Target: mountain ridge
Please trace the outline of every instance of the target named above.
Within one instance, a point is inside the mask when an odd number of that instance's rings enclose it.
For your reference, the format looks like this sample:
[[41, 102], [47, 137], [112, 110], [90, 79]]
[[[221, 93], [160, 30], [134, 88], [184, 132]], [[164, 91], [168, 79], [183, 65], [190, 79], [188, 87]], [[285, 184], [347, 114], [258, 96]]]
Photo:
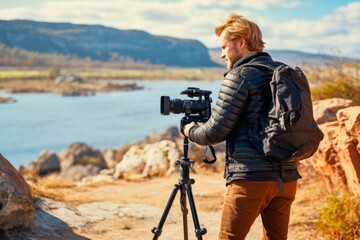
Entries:
[[[154, 66], [191, 68], [196, 67], [223, 67], [226, 63], [220, 58], [221, 48], [207, 48], [204, 44], [197, 40], [191, 39], [183, 39], [160, 35], [153, 35], [145, 31], [134, 29], [122, 30], [98, 24], [75, 24], [67, 22], [42, 22], [31, 20], [17, 19], [15, 20], [0, 20], [0, 45], [10, 49], [16, 49], [29, 52], [30, 57], [36, 53], [43, 55], [59, 55], [63, 57], [54, 62], [58, 63], [67, 58], [107, 63], [112, 62], [131, 62], [129, 66], [136, 66], [141, 67], [145, 65]], [[284, 62], [292, 66], [302, 66], [312, 64], [323, 64], [327, 61], [332, 61], [339, 57], [322, 54], [307, 53], [302, 51], [294, 50], [266, 50], [275, 60]], [[2, 59], [0, 54], [0, 66], [6, 64], [6, 60]], [[53, 65], [47, 58], [39, 61]], [[354, 60], [355, 59], [341, 58], [346, 61]], [[17, 61], [21, 61], [21, 57], [17, 57]], [[358, 58], [355, 61], [359, 62]]]
[[[344, 62], [348, 62], [353, 61], [359, 62], [359, 59], [353, 59], [345, 57], [331, 55], [325, 54], [318, 54], [305, 52], [297, 50], [284, 49], [280, 50], [270, 49], [264, 49], [265, 52], [269, 53], [273, 60], [282, 62], [287, 64], [293, 67], [298, 66], [302, 67], [303, 66], [316, 64], [317, 65], [323, 65], [327, 63], [336, 61], [337, 60]], [[220, 58], [221, 52], [220, 48], [214, 47], [216, 48], [209, 48], [209, 53], [212, 60], [222, 66], [227, 66], [224, 60]]]
[[213, 67], [218, 65], [210, 60], [208, 50], [199, 40], [172, 38], [172, 37], [152, 35], [144, 31], [138, 30], [121, 30], [100, 25], [95, 25], [64, 23], [40, 22], [29, 20], [0, 20], [0, 42], [7, 47], [48, 54], [52, 54], [73, 55], [82, 59], [89, 58], [93, 60], [104, 61], [123, 61], [129, 59], [136, 61], [169, 66], [192, 67]]

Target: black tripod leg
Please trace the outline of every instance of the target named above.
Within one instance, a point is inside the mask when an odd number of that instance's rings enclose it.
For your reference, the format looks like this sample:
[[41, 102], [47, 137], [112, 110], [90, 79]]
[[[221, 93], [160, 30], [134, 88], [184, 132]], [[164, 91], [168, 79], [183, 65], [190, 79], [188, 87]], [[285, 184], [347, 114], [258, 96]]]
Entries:
[[206, 228], [200, 228], [200, 224], [198, 218], [196, 209], [195, 204], [194, 197], [193, 199], [192, 189], [190, 184], [185, 184], [186, 190], [189, 200], [189, 204], [191, 209], [192, 215], [193, 220], [195, 229], [195, 233], [198, 239], [198, 240], [202, 240], [202, 235], [206, 234], [207, 231]]
[[157, 240], [159, 236], [160, 236], [162, 232], [162, 228], [165, 222], [172, 205], [177, 193], [177, 192], [181, 187], [181, 185], [179, 184], [175, 184], [165, 208], [159, 223], [157, 227], [155, 227], [151, 230], [154, 235], [153, 240]]
[[184, 240], [188, 240], [188, 225], [187, 220], [188, 210], [186, 204], [186, 190], [183, 184], [180, 189], [181, 189], [180, 192], [181, 193], [180, 197], [180, 201], [181, 209], [183, 217], [183, 224]]

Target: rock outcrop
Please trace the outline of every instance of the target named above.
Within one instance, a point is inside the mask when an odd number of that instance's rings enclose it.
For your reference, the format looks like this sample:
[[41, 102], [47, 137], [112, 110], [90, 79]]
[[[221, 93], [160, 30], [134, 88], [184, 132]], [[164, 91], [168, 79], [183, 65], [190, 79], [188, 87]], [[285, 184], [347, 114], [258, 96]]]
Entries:
[[101, 152], [95, 148], [91, 147], [84, 143], [73, 143], [68, 148], [64, 150], [60, 153], [61, 167], [61, 171], [60, 176], [66, 179], [71, 180], [80, 180], [84, 177], [97, 175], [102, 169], [107, 168], [106, 162]]
[[[105, 160], [107, 167], [111, 169], [114, 169], [116, 165], [121, 159], [118, 160], [118, 151], [114, 149], [108, 148], [104, 148], [106, 149], [102, 149], [101, 152]], [[122, 159], [122, 156], [121, 157]]]
[[[325, 112], [336, 113], [336, 120], [324, 123], [319, 125], [324, 134], [324, 140], [321, 142], [318, 150], [312, 158], [314, 162], [314, 166], [320, 176], [322, 176], [330, 190], [342, 187], [346, 187], [350, 191], [356, 194], [360, 194], [360, 106], [347, 107], [342, 109], [338, 106], [330, 107], [330, 104], [325, 104], [328, 110]], [[324, 118], [319, 118], [321, 123]], [[334, 118], [330, 117], [329, 119], [331, 120]]]
[[84, 178], [98, 175], [102, 169], [98, 166], [89, 164], [85, 165], [75, 165], [67, 169], [60, 172], [60, 177], [63, 179], [74, 181], [80, 181]]
[[314, 118], [318, 124], [323, 124], [323, 123], [337, 120], [336, 118], [336, 114], [338, 110], [352, 106], [356, 106], [355, 102], [349, 99], [337, 98], [333, 98], [331, 99], [327, 99], [315, 101], [313, 103]]
[[55, 83], [59, 84], [64, 83], [82, 83], [85, 81], [82, 78], [73, 74], [69, 74], [67, 75], [62, 75], [58, 77], [55, 79]]
[[35, 210], [32, 199], [30, 186], [26, 183], [24, 179], [16, 169], [11, 165], [9, 161], [0, 154], [0, 229], [10, 229], [16, 227], [27, 227], [33, 222], [34, 218]]
[[77, 142], [72, 144], [68, 148], [64, 150], [60, 153], [61, 165], [61, 170], [66, 170], [73, 166], [74, 165], [93, 165], [98, 166], [101, 168], [106, 168], [106, 163], [100, 151], [84, 143]]
[[170, 173], [175, 171], [175, 162], [180, 159], [180, 153], [175, 142], [167, 140], [164, 140], [159, 142], [150, 144], [145, 144], [144, 146], [136, 145], [132, 146], [126, 153], [123, 158], [121, 162], [116, 165], [114, 176], [116, 178], [136, 179], [140, 178], [156, 176], [163, 176]]
[[60, 172], [60, 160], [57, 154], [53, 152], [49, 151], [41, 151], [36, 162], [37, 169], [40, 176], [43, 176], [53, 172]]
[[[0, 232], [0, 239], [43, 240], [62, 240], [66, 239], [73, 240], [90, 240], [90, 238], [75, 233], [74, 229], [83, 229], [90, 228], [95, 224], [101, 222], [114, 220], [123, 221], [124, 218], [129, 219], [144, 220], [156, 222], [158, 217], [162, 214], [163, 209], [143, 204], [118, 204], [111, 202], [97, 202], [85, 203], [74, 206], [66, 203], [46, 198], [38, 198], [35, 202], [36, 209], [35, 220], [27, 229], [14, 229], [3, 232]], [[168, 219], [174, 223], [180, 223], [182, 219], [180, 214], [170, 213]], [[110, 224], [108, 231], [114, 231]], [[121, 235], [113, 235], [122, 240]]]
[[[27, 167], [20, 167], [20, 173], [30, 180], [38, 176], [45, 176], [51, 173], [58, 173], [58, 177], [68, 180], [89, 182], [87, 181], [99, 181], [112, 179], [112, 177], [119, 178], [135, 179], [144, 178], [155, 176], [163, 176], [175, 172], [178, 168], [175, 164], [176, 160], [180, 160], [183, 154], [183, 138], [177, 127], [171, 127], [162, 132], [156, 132], [149, 135], [142, 141], [127, 144], [116, 149], [106, 148], [99, 150], [84, 143], [76, 143], [72, 144], [61, 152], [59, 156], [52, 152], [48, 151], [41, 152], [37, 160], [29, 163]], [[222, 143], [215, 146], [216, 153], [218, 160], [215, 164], [206, 164], [202, 162], [204, 147], [190, 142], [188, 155], [195, 163], [191, 171], [198, 172], [207, 173], [223, 171], [225, 145]], [[210, 159], [211, 155], [206, 158]]]

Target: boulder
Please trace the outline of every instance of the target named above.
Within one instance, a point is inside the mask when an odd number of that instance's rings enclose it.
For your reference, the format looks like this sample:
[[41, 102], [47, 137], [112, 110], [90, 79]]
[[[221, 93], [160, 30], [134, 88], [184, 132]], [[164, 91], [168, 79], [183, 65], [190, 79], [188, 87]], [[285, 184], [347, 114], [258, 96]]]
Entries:
[[94, 165], [86, 164], [88, 165], [76, 165], [72, 166], [64, 171], [61, 171], [60, 176], [62, 178], [68, 180], [75, 181], [79, 181], [83, 180], [83, 179], [91, 176], [95, 176], [99, 174], [102, 168], [98, 166]]
[[27, 227], [33, 222], [34, 218], [35, 210], [31, 194], [31, 190], [30, 186], [26, 183], [24, 179], [20, 174], [11, 164], [11, 163], [0, 154], [0, 229], [10, 229], [16, 227]]
[[312, 158], [314, 162], [314, 166], [319, 175], [323, 177], [329, 189], [332, 189], [340, 187], [346, 187], [351, 193], [360, 194], [360, 105], [339, 110], [336, 114], [336, 121], [328, 122], [319, 126], [324, 134], [324, 140], [321, 142], [318, 150]]
[[36, 162], [32, 161], [26, 166], [22, 166], [22, 164], [19, 168], [19, 172], [27, 181], [28, 179], [26, 178], [36, 178], [34, 177], [38, 176], [38, 170]]
[[38, 174], [41, 176], [43, 176], [53, 172], [60, 172], [60, 160], [57, 154], [53, 152], [44, 150], [46, 151], [44, 151], [40, 152], [39, 156], [36, 162], [36, 165], [38, 170]]
[[169, 140], [174, 141], [179, 138], [181, 137], [179, 128], [174, 126], [173, 126], [166, 129], [165, 132], [153, 133], [145, 138], [144, 142], [149, 143], [153, 143], [158, 142], [164, 140]]
[[313, 109], [315, 121], [319, 124], [322, 124], [326, 122], [335, 121], [336, 119], [336, 114], [338, 110], [352, 106], [356, 105], [355, 104], [353, 100], [340, 98], [332, 98], [330, 99], [318, 100], [313, 102]]
[[118, 153], [118, 151], [114, 149], [109, 148], [105, 148], [100, 150], [105, 160], [107, 167], [111, 169], [114, 169], [116, 165], [119, 161], [117, 157]]
[[107, 167], [106, 162], [103, 156], [100, 151], [92, 147], [91, 147], [84, 143], [80, 143], [78, 142], [70, 145], [67, 149], [63, 150], [60, 154], [60, 158], [61, 172], [66, 171], [75, 165], [93, 165], [98, 167], [102, 169]]
[[123, 158], [121, 162], [116, 165], [114, 176], [116, 178], [136, 179], [155, 176], [163, 176], [171, 173], [175, 171], [175, 161], [180, 159], [180, 153], [175, 142], [167, 140], [164, 140], [159, 142], [148, 144], [142, 145], [135, 145], [130, 148], [126, 153]]
[[68, 74], [66, 75], [62, 75], [58, 77], [55, 79], [55, 83], [59, 84], [64, 83], [82, 83], [85, 81], [82, 78], [73, 74]]

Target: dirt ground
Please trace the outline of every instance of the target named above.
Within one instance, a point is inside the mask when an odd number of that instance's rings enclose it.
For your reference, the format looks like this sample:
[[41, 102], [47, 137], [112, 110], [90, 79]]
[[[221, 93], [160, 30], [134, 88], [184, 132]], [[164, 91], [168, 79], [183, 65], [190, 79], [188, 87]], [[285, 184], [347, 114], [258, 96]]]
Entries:
[[[80, 229], [73, 229], [76, 234], [92, 239], [152, 239], [154, 235], [151, 231], [152, 227], [157, 227], [175, 184], [178, 183], [179, 175], [175, 174], [168, 177], [158, 178], [137, 182], [117, 181], [114, 183], [91, 187], [86, 186], [82, 187], [67, 189], [65, 194], [71, 197], [70, 201], [78, 203], [93, 202], [111, 202], [122, 205], [132, 205], [136, 204], [141, 208], [143, 205], [143, 212], [149, 211], [148, 207], [152, 207], [152, 217], [145, 213], [143, 216], [124, 216], [117, 219], [107, 220], [95, 223]], [[199, 221], [202, 227], [206, 228], [207, 232], [203, 239], [216, 239], [218, 229], [219, 225], [220, 213], [225, 186], [224, 181], [220, 175], [200, 175], [194, 174], [190, 176], [197, 181], [192, 186], [192, 191]], [[180, 206], [180, 192], [177, 192], [168, 216], [162, 229], [162, 233], [159, 239], [183, 239], [183, 225], [182, 214]], [[195, 239], [194, 228], [190, 207], [187, 201], [188, 213], [188, 229], [189, 239]]]
[[[114, 182], [82, 186], [60, 190], [66, 197], [68, 204], [78, 204], [94, 202], [110, 202], [124, 206], [133, 207], [132, 213], [124, 214], [114, 219], [107, 219], [86, 225], [85, 227], [73, 229], [74, 233], [85, 238], [99, 240], [124, 239], [153, 239], [152, 228], [157, 226], [167, 202], [176, 183], [178, 183], [179, 174], [174, 174], [168, 177], [155, 178], [137, 182], [131, 182], [120, 180]], [[303, 177], [299, 182], [297, 196], [293, 206], [289, 231], [289, 239], [297, 240], [306, 239], [321, 239], [315, 228], [315, 224], [324, 195], [322, 183], [310, 167], [310, 163], [301, 164], [300, 170]], [[207, 229], [207, 233], [203, 236], [203, 239], [213, 240], [217, 239], [222, 203], [225, 190], [225, 181], [220, 174], [190, 174], [196, 182], [192, 186], [192, 191], [200, 224]], [[159, 239], [172, 240], [183, 239], [183, 221], [180, 206], [180, 193], [178, 192], [173, 203]], [[262, 225], [259, 217], [248, 235], [247, 240], [261, 239], [262, 233]], [[188, 203], [189, 214], [187, 218], [189, 239], [196, 239], [190, 208]]]

